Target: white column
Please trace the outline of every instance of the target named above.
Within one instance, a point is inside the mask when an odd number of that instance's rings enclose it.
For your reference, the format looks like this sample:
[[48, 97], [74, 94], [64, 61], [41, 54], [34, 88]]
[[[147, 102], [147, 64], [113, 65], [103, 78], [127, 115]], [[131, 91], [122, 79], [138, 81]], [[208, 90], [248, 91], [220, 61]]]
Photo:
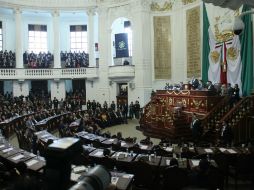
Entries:
[[129, 87], [128, 100], [129, 102], [138, 100], [142, 108], [150, 99], [150, 95], [152, 90], [152, 71], [151, 48], [151, 29], [150, 4], [150, 0], [137, 0], [132, 2], [131, 7], [132, 5], [131, 13], [129, 14], [133, 15], [131, 22], [131, 24], [133, 31], [133, 58], [132, 60], [135, 65], [135, 78], [133, 82], [135, 83], [135, 89], [130, 89]]
[[99, 23], [98, 21], [99, 37], [98, 41], [99, 43], [99, 52], [100, 56], [99, 61], [99, 79], [92, 82], [88, 82], [87, 85], [86, 95], [87, 99], [93, 100], [94, 99], [98, 100], [103, 103], [105, 101], [109, 102], [110, 98], [109, 82], [108, 75], [108, 58], [109, 54], [108, 43], [108, 35], [109, 37], [107, 30], [109, 24], [108, 23], [108, 11], [107, 7], [99, 7], [98, 11], [98, 15]]
[[60, 23], [59, 12], [60, 11], [56, 10], [52, 13], [53, 21], [53, 27], [54, 39], [53, 37], [54, 43], [54, 68], [61, 68], [60, 51]]
[[96, 66], [95, 59], [95, 49], [94, 32], [94, 25], [95, 19], [94, 21], [95, 13], [94, 9], [91, 9], [87, 11], [88, 19], [88, 46], [89, 62], [89, 66], [93, 67]]
[[51, 99], [53, 100], [55, 96], [58, 100], [65, 99], [66, 95], [66, 93], [65, 80], [55, 79], [53, 80], [51, 80], [51, 87], [50, 85], [51, 91]]
[[15, 20], [16, 28], [15, 32], [16, 42], [16, 68], [23, 68], [23, 41], [24, 37], [23, 35], [22, 18], [22, 11], [18, 8], [17, 7], [14, 11], [15, 15]]

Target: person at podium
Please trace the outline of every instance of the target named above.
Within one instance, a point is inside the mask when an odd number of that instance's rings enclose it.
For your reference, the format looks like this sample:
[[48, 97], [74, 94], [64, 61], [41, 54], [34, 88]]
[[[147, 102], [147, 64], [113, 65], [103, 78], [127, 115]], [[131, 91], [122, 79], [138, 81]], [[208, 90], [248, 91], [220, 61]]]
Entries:
[[191, 81], [191, 82], [192, 87], [194, 90], [198, 88], [199, 84], [199, 83], [198, 79], [193, 77]]

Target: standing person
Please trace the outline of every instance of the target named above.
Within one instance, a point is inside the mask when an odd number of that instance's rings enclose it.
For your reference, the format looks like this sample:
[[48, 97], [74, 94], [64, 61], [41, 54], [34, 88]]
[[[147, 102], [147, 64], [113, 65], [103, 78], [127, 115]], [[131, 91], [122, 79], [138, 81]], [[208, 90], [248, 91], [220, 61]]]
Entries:
[[192, 134], [194, 141], [196, 141], [200, 140], [200, 138], [202, 134], [202, 130], [201, 123], [196, 114], [197, 113], [193, 113], [193, 115], [191, 125]]
[[116, 111], [116, 105], [114, 101], [113, 100], [110, 106], [113, 111]]
[[136, 100], [134, 107], [135, 117], [137, 119], [139, 119], [140, 115], [139, 113], [140, 111], [140, 106], [139, 101]]
[[53, 102], [54, 109], [58, 109], [58, 104], [59, 102], [56, 98], [55, 96]]
[[233, 90], [233, 94], [234, 102], [238, 102], [240, 98], [239, 92], [240, 94], [240, 90], [237, 83], [236, 85], [235, 83]]
[[93, 111], [94, 114], [97, 106], [97, 105], [94, 99], [91, 104], [91, 107]]
[[87, 110], [90, 110], [92, 106], [91, 102], [90, 101], [89, 99], [87, 102]]
[[224, 120], [222, 124], [221, 135], [221, 141], [222, 145], [226, 146], [231, 145], [231, 144], [233, 138], [233, 134], [231, 129], [229, 125], [228, 125]]
[[134, 105], [132, 101], [129, 106], [129, 118], [132, 119], [133, 119], [134, 113]]
[[108, 105], [106, 101], [104, 101], [103, 106], [103, 107], [105, 110], [106, 112], [108, 109]]
[[128, 106], [127, 102], [125, 102], [122, 108], [123, 118], [125, 124], [128, 124], [127, 118], [128, 116]]

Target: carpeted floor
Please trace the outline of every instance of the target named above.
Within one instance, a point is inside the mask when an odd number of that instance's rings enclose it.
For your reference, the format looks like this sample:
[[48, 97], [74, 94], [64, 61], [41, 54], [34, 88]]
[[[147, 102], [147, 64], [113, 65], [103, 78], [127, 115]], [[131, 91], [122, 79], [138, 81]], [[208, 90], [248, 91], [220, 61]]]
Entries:
[[[117, 125], [115, 126], [109, 127], [103, 130], [103, 132], [109, 131], [112, 134], [110, 135], [114, 135], [118, 132], [121, 132], [123, 137], [125, 138], [128, 137], [136, 137], [138, 142], [143, 139], [146, 138], [139, 130], [136, 130], [136, 126], [140, 125], [139, 124], [139, 121], [135, 119], [131, 119], [133, 120], [128, 120], [128, 124]], [[159, 143], [160, 141], [160, 139], [151, 138], [152, 141], [155, 145]]]

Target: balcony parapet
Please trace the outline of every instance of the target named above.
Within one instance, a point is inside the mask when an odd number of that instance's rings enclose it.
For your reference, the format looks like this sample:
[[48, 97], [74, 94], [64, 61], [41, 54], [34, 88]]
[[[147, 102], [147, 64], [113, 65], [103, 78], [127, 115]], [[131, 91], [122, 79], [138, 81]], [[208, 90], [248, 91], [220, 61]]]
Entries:
[[133, 65], [121, 65], [117, 66], [109, 66], [109, 71], [108, 76], [111, 80], [116, 81], [124, 81], [128, 82], [134, 78], [135, 76], [135, 66]]
[[73, 79], [77, 79], [82, 78], [93, 79], [98, 78], [98, 68], [94, 67], [89, 67], [87, 68], [71, 68], [65, 69], [67, 68], [61, 69], [62, 68], [56, 69], [0, 69], [0, 76], [2, 80], [6, 80], [17, 79], [17, 80], [22, 79]]

